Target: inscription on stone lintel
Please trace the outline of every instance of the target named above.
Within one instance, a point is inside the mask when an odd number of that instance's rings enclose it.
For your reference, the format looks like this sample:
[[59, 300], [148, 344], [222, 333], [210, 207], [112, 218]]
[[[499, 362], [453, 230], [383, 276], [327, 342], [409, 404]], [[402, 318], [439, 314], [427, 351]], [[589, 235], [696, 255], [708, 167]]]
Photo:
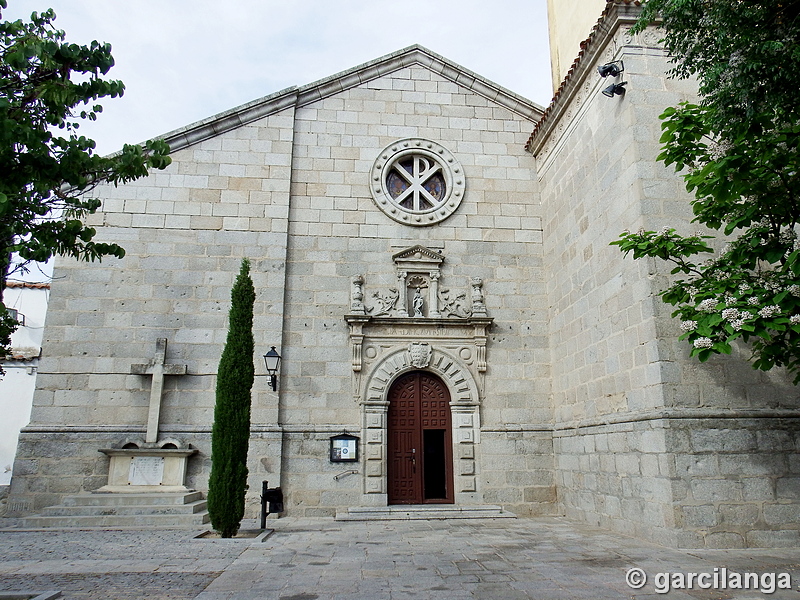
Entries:
[[469, 337], [472, 331], [471, 329], [463, 328], [460, 330], [453, 328], [419, 328], [409, 329], [397, 328], [383, 334], [390, 335], [399, 337], [404, 336], [427, 337]]
[[163, 481], [164, 463], [164, 457], [148, 457], [136, 456], [131, 458], [129, 474], [129, 485], [161, 485]]

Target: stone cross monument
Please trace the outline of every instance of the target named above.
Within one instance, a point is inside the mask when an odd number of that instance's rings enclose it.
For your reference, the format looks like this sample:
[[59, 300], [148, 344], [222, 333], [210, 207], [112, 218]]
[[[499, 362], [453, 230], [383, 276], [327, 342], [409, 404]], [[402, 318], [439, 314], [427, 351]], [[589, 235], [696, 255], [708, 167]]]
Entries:
[[162, 440], [159, 436], [159, 424], [165, 375], [187, 375], [187, 364], [170, 364], [166, 362], [167, 338], [157, 338], [154, 358], [148, 363], [131, 365], [131, 374], [152, 375], [145, 440], [125, 440], [123, 447], [102, 449], [99, 451], [110, 457], [108, 484], [100, 488], [99, 492], [186, 492], [185, 482], [188, 458], [198, 451], [177, 440], [170, 439]]
[[131, 364], [131, 373], [141, 375], [152, 375], [151, 389], [145, 443], [154, 445], [158, 440], [158, 431], [164, 379], [168, 375], [185, 375], [187, 371], [187, 364], [166, 364], [166, 358], [167, 338], [157, 338], [155, 358], [148, 364]]

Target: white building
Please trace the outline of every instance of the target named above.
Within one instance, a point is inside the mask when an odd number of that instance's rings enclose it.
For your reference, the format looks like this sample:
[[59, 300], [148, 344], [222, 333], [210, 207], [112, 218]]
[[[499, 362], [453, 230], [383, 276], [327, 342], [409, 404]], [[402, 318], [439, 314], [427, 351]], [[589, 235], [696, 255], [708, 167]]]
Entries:
[[36, 283], [25, 281], [11, 281], [6, 284], [4, 296], [5, 305], [16, 312], [20, 326], [12, 336], [12, 355], [1, 363], [5, 373], [0, 380], [0, 412], [3, 416], [0, 426], [0, 485], [9, 485], [11, 477], [11, 467], [13, 463], [20, 429], [28, 424], [39, 362], [50, 285], [46, 283]]

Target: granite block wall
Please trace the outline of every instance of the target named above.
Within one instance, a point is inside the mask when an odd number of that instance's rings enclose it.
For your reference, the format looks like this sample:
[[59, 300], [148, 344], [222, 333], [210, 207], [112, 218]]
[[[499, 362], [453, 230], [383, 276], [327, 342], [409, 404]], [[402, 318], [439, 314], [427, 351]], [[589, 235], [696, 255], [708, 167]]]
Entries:
[[[554, 444], [559, 505], [566, 515], [617, 530], [685, 547], [778, 546], [796, 543], [796, 442], [798, 393], [778, 371], [767, 375], [753, 371], [745, 359], [746, 350], [701, 364], [690, 358], [687, 344], [677, 341], [678, 326], [656, 294], [670, 283], [668, 267], [650, 260], [633, 261], [608, 245], [624, 229], [657, 230], [667, 225], [687, 234], [699, 229], [691, 223], [690, 200], [679, 177], [656, 161], [660, 131], [658, 116], [665, 107], [695, 98], [694, 82], [666, 79], [667, 59], [657, 43], [659, 32], [648, 30], [634, 37], [625, 31], [636, 9], [617, 4], [599, 28], [549, 120], [532, 142], [543, 197], [545, 263], [549, 276], [550, 323], [555, 421]], [[598, 77], [596, 67], [612, 60], [624, 60], [625, 95], [608, 98], [599, 92], [612, 82]], [[747, 493], [757, 472], [768, 488], [759, 499]], [[777, 436], [785, 442], [769, 451], [761, 442]]]
[[[20, 453], [12, 496], [37, 508], [58, 499], [50, 488], [37, 492], [43, 472], [26, 468], [38, 460], [37, 447], [57, 435], [67, 454], [78, 453], [94, 475], [62, 473], [58, 494], [100, 488], [105, 459], [97, 450], [143, 434], [149, 402], [150, 377], [131, 374], [131, 365], [150, 361], [158, 337], [168, 338], [167, 363], [187, 364], [187, 376], [166, 376], [160, 430], [201, 450], [190, 460], [189, 485], [204, 490], [210, 463], [209, 433], [213, 419], [215, 372], [226, 334], [230, 289], [243, 256], [250, 257], [257, 296], [254, 323], [257, 355], [276, 345], [283, 357], [278, 393], [270, 391], [259, 363], [253, 401], [248, 516], [256, 515], [261, 480], [284, 487], [288, 515], [321, 516], [359, 503], [364, 473], [333, 478], [345, 469], [328, 461], [328, 437], [346, 430], [357, 434], [362, 428], [362, 406], [354, 392], [349, 330], [343, 316], [349, 312], [351, 276], [362, 273], [368, 292], [397, 284], [392, 254], [417, 243], [442, 251], [441, 285], [468, 293], [470, 277], [482, 277], [487, 311], [492, 318], [479, 420], [488, 433], [475, 474], [480, 483], [471, 500], [508, 503], [524, 514], [552, 513], [555, 494], [550, 430], [540, 424], [551, 421], [545, 273], [542, 252], [542, 217], [532, 157], [522, 149], [539, 108], [427, 53], [412, 49], [321, 82], [268, 97], [166, 136], [177, 146], [170, 168], [125, 186], [100, 188], [103, 210], [90, 218], [101, 240], [122, 244], [127, 257], [89, 266], [64, 260], [57, 264], [35, 407]], [[375, 206], [368, 185], [372, 164], [386, 145], [409, 136], [441, 143], [463, 165], [466, 183], [463, 201], [453, 216], [431, 227], [410, 227], [391, 220]], [[500, 462], [510, 470], [498, 479], [491, 472]]]
[[[481, 414], [484, 427], [545, 422], [550, 419], [547, 349], [541, 245], [541, 217], [532, 172], [532, 160], [522, 149], [530, 121], [428, 69], [411, 66], [298, 109], [295, 133], [284, 339], [286, 351], [286, 390], [281, 396], [282, 422], [304, 430], [318, 442], [314, 477], [297, 474], [314, 459], [308, 456], [309, 443], [296, 444], [294, 432], [287, 440], [285, 460], [291, 504], [307, 515], [329, 514], [361, 489], [358, 476], [333, 481], [334, 470], [324, 463], [327, 437], [317, 432], [319, 423], [336, 424], [352, 433], [361, 431], [360, 401], [354, 397], [348, 327], [342, 316], [349, 312], [351, 278], [363, 274], [367, 308], [375, 304], [370, 294], [397, 285], [393, 253], [418, 243], [439, 250], [443, 256], [441, 287], [468, 291], [470, 277], [482, 277], [488, 313], [495, 319], [487, 352], [489, 365]], [[370, 193], [368, 175], [377, 156], [390, 142], [409, 137], [433, 140], [449, 149], [463, 165], [467, 185], [463, 202], [454, 216], [433, 227], [412, 227], [392, 221], [376, 208]], [[476, 497], [476, 502], [509, 496], [518, 507], [525, 503], [521, 481], [485, 479]], [[484, 461], [510, 460], [521, 473], [530, 459], [520, 454], [496, 456], [489, 447], [482, 449]], [[538, 457], [547, 473], [540, 485], [552, 489], [552, 458], [548, 448]], [[304, 500], [295, 505], [295, 492]]]
[[[166, 363], [187, 364], [187, 376], [166, 376], [162, 401], [160, 438], [174, 437], [201, 450], [189, 462], [188, 484], [202, 490], [207, 487], [217, 365], [226, 337], [231, 288], [243, 257], [250, 257], [257, 296], [253, 326], [257, 349], [262, 353], [281, 340], [293, 113], [289, 110], [174, 152], [171, 167], [125, 186], [99, 188], [98, 193], [103, 199], [102, 211], [90, 217], [101, 241], [116, 242], [125, 248], [127, 256], [92, 266], [60, 258], [56, 263], [56, 284], [52, 288], [43, 346], [43, 359], [29, 427], [25, 431], [16, 457], [20, 465], [39, 460], [39, 449], [59, 440], [65, 456], [79, 455], [95, 475], [89, 480], [82, 465], [80, 473], [54, 468], [58, 483], [42, 470], [16, 469], [11, 494], [20, 505], [38, 508], [54, 502], [56, 495], [100, 488], [108, 459], [97, 452], [100, 448], [119, 447], [128, 439], [143, 438], [150, 397], [151, 376], [131, 374], [131, 365], [152, 361], [157, 338], [168, 338]], [[263, 367], [258, 365], [251, 415], [255, 424], [277, 424], [277, 397], [267, 388]], [[257, 449], [252, 459], [251, 473], [261, 471]], [[260, 484], [251, 487], [251, 497], [259, 494]]]

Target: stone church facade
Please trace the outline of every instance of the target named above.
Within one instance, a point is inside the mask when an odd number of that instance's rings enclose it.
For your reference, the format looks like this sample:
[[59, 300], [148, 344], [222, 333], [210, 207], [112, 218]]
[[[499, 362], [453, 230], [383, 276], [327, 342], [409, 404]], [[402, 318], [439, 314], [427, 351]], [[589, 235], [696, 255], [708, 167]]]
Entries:
[[[257, 354], [275, 346], [283, 357], [275, 392], [260, 363], [253, 393], [248, 510], [254, 516], [262, 480], [283, 488], [288, 516], [330, 516], [349, 507], [413, 504], [498, 505], [521, 516], [562, 514], [604, 527], [682, 547], [786, 546], [800, 543], [800, 443], [797, 390], [778, 373], [755, 373], [741, 356], [698, 364], [676, 340], [676, 325], [656, 295], [668, 279], [659, 264], [625, 259], [611, 243], [624, 228], [691, 227], [688, 200], [680, 179], [655, 161], [662, 108], [693, 97], [692, 84], [665, 78], [666, 59], [652, 30], [633, 37], [626, 31], [638, 8], [623, 0], [610, 3], [547, 110], [421, 47], [414, 46], [313, 84], [291, 88], [166, 135], [174, 153], [171, 167], [127, 186], [101, 188], [102, 211], [91, 217], [101, 239], [123, 245], [127, 257], [89, 266], [62, 259], [56, 267], [31, 423], [21, 434], [10, 504], [19, 515], [58, 503], [65, 494], [96, 490], [109, 483], [109, 450], [140, 444], [150, 434], [171, 447], [195, 449], [184, 480], [188, 488], [207, 490], [216, 369], [226, 334], [230, 291], [242, 257], [250, 258], [257, 295], [254, 326]], [[623, 59], [626, 94], [607, 99], [596, 66]], [[357, 462], [331, 461], [331, 438], [341, 434], [358, 437]], [[147, 427], [156, 369], [164, 383], [154, 430]]]

